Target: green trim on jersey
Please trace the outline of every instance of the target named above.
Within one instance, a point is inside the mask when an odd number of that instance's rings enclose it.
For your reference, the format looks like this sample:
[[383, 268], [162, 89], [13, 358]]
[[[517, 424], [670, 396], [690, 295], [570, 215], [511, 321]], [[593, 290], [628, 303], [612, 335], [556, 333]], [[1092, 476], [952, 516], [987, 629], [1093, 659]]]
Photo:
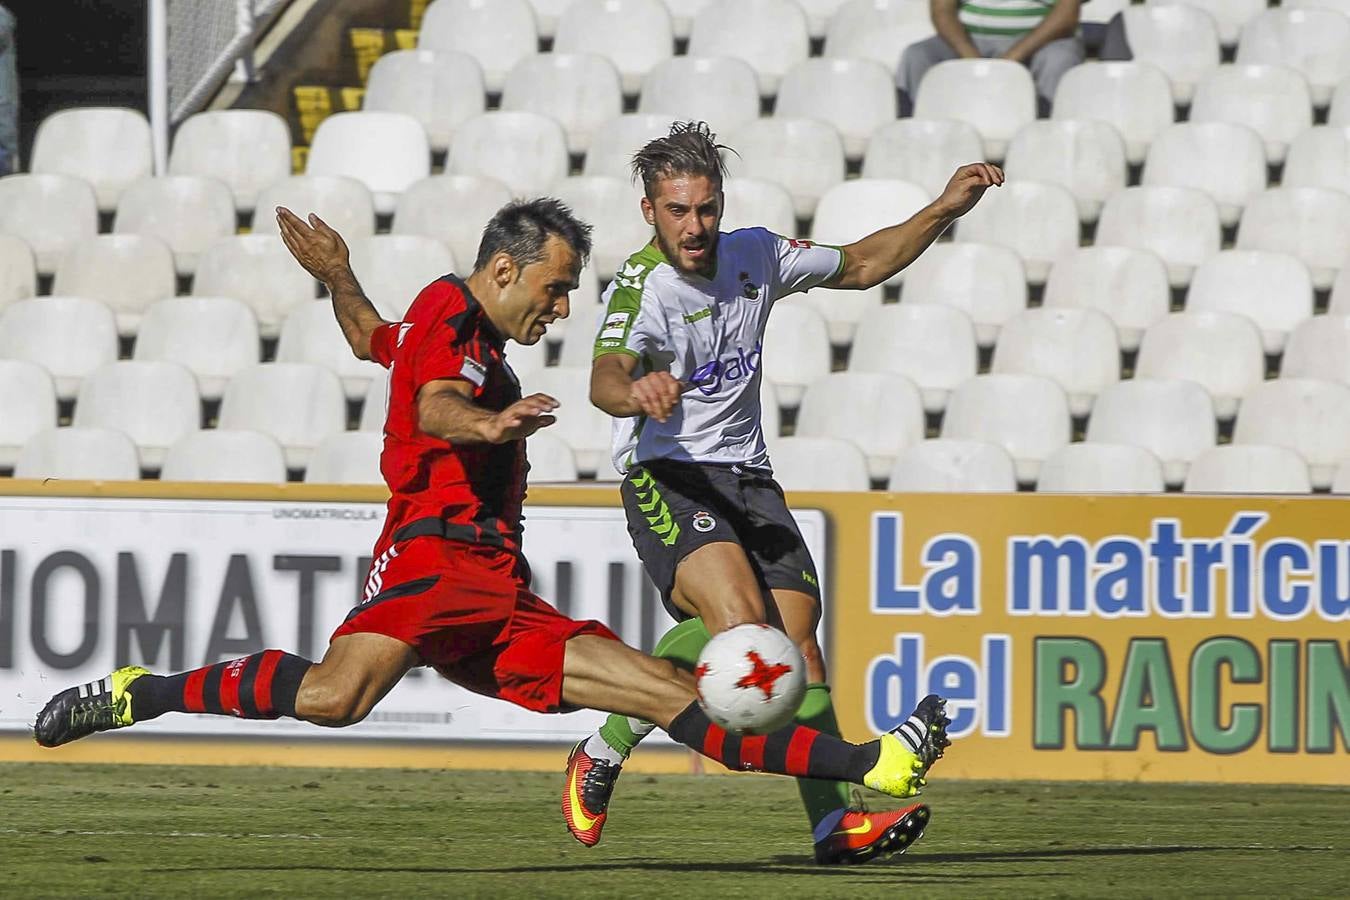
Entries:
[[627, 259], [615, 275], [615, 286], [606, 309], [604, 321], [596, 337], [593, 353], [593, 358], [612, 353], [625, 353], [638, 359], [640, 355], [627, 346], [628, 338], [639, 314], [642, 295], [646, 280], [655, 267], [666, 262], [660, 251], [652, 244], [647, 244]]

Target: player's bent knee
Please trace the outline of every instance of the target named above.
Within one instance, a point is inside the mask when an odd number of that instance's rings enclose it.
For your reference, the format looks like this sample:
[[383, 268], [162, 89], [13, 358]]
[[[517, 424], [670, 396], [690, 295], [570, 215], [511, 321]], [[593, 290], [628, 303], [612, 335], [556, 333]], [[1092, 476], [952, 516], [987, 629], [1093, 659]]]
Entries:
[[296, 716], [308, 722], [326, 727], [343, 727], [354, 724], [364, 719], [369, 712], [369, 704], [363, 703], [361, 691], [321, 680], [310, 683], [308, 679], [301, 686], [296, 698]]

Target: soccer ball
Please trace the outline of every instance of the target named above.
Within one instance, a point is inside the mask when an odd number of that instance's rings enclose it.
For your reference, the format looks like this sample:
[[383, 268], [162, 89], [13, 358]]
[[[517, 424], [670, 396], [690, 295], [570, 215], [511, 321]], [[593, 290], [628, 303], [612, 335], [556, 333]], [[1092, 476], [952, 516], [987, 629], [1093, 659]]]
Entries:
[[780, 630], [764, 624], [742, 624], [714, 636], [701, 652], [695, 672], [699, 704], [712, 721], [731, 732], [739, 734], [767, 734], [785, 727], [792, 721], [803, 699], [806, 684], [803, 658], [795, 644]]

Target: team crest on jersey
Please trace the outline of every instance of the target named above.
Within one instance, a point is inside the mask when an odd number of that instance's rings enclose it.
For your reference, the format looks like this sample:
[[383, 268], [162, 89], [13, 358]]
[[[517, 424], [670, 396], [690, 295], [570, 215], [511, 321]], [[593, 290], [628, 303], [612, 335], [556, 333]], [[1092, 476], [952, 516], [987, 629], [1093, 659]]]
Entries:
[[473, 358], [465, 357], [461, 367], [461, 376], [475, 385], [479, 387], [483, 386], [486, 380], [487, 371], [485, 366]]
[[789, 246], [796, 249], [810, 249], [815, 246], [812, 241], [801, 239], [788, 239]]
[[761, 288], [752, 282], [748, 272], [740, 272], [738, 278], [741, 282], [742, 294], [746, 299], [754, 301], [760, 299]]
[[695, 531], [702, 533], [707, 533], [711, 531], [715, 528], [717, 523], [713, 516], [706, 511], [700, 510], [694, 514], [691, 523]]

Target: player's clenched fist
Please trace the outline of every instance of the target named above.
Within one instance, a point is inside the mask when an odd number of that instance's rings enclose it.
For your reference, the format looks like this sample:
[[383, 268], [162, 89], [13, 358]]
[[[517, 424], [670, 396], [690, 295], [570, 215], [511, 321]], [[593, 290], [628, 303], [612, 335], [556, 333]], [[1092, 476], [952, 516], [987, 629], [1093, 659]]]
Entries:
[[992, 186], [1001, 186], [1004, 182], [1004, 174], [999, 167], [988, 163], [975, 163], [960, 167], [949, 181], [938, 201], [943, 212], [947, 217], [955, 218], [965, 214], [977, 203], [986, 189]]
[[557, 418], [549, 413], [558, 408], [560, 404], [555, 398], [543, 393], [536, 393], [525, 397], [493, 416], [489, 436], [492, 443], [503, 443], [528, 437], [540, 429], [554, 423]]
[[640, 409], [643, 414], [663, 423], [667, 420], [679, 402], [683, 387], [669, 372], [661, 371], [648, 374], [632, 382], [632, 401]]

